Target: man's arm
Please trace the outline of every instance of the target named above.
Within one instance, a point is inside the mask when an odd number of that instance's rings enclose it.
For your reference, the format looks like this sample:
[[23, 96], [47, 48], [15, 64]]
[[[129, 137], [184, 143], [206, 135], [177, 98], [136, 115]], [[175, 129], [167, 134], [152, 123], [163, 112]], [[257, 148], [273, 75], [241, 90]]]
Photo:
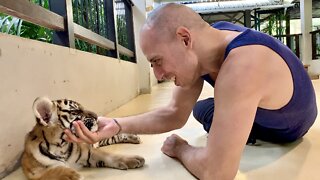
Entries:
[[121, 118], [117, 118], [122, 128], [122, 132], [130, 133], [145, 134], [156, 134], [170, 131], [176, 129], [181, 128], [186, 122], [201, 92], [203, 85], [203, 80], [199, 79], [193, 86], [186, 88], [179, 87], [175, 87], [173, 93], [171, 101], [168, 105], [143, 114]]
[[121, 125], [121, 129], [119, 128], [117, 123], [110, 118], [99, 118], [99, 128], [97, 132], [90, 132], [85, 126], [82, 122], [74, 122], [74, 126], [76, 130], [78, 137], [72, 134], [69, 130], [65, 130], [67, 137], [67, 141], [80, 142], [93, 143], [97, 142], [102, 139], [109, 138], [116, 134], [120, 129], [122, 133], [149, 134], [154, 134], [166, 132], [174, 129], [181, 128], [186, 122], [201, 92], [203, 84], [203, 80], [199, 79], [195, 84], [190, 87], [186, 88], [179, 87], [175, 87], [172, 98], [170, 102], [167, 106], [160, 108], [154, 110], [149, 112], [138, 115], [125, 117], [121, 118], [117, 118], [117, 122]]
[[230, 54], [219, 74], [215, 86], [215, 106], [214, 117], [211, 128], [209, 133], [208, 140], [206, 147], [194, 147], [190, 145], [185, 141], [175, 135], [172, 136], [167, 139], [162, 149], [166, 155], [178, 158], [191, 173], [200, 179], [211, 180], [215, 180], [234, 179], [237, 172], [242, 153], [252, 126], [257, 108], [264, 93], [262, 81], [265, 75], [261, 65], [258, 61], [254, 63], [250, 55], [240, 56], [238, 52], [237, 57], [233, 58], [233, 54]]

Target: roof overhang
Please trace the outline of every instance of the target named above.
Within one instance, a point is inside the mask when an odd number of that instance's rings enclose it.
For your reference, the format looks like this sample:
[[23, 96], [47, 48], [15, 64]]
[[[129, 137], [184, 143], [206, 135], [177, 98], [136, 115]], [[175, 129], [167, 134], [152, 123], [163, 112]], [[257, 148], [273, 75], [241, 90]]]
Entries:
[[[240, 0], [222, 1], [208, 2], [209, 0], [200, 0], [196, 1], [171, 1], [172, 2], [180, 3], [185, 5], [191, 8], [198, 13], [205, 14], [213, 13], [228, 12], [242, 11], [249, 10], [266, 10], [275, 9], [286, 8], [294, 6], [294, 4], [290, 3], [293, 1], [291, 0]], [[169, 3], [170, 1], [169, 1], [163, 2], [162, 0], [161, 4]]]

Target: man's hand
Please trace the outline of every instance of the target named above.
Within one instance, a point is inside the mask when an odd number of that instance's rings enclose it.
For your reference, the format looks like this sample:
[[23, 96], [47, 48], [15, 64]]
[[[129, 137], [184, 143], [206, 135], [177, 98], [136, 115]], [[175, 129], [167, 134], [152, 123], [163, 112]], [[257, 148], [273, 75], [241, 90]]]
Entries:
[[98, 129], [96, 132], [92, 132], [88, 130], [86, 126], [81, 121], [77, 121], [73, 122], [73, 126], [75, 127], [76, 133], [78, 137], [71, 133], [72, 132], [68, 129], [67, 129], [63, 132], [65, 132], [67, 136], [66, 140], [70, 142], [74, 142], [78, 143], [83, 142], [90, 144], [93, 144], [101, 140], [112, 137], [113, 136], [119, 131], [119, 127], [118, 126], [112, 119], [103, 117], [98, 117]]
[[188, 142], [177, 135], [175, 134], [170, 135], [172, 136], [167, 137], [167, 138], [164, 143], [161, 149], [162, 152], [167, 155], [173, 158], [178, 158], [179, 160], [179, 155], [181, 155], [181, 150], [182, 152], [185, 147], [186, 149], [186, 146], [189, 146]]

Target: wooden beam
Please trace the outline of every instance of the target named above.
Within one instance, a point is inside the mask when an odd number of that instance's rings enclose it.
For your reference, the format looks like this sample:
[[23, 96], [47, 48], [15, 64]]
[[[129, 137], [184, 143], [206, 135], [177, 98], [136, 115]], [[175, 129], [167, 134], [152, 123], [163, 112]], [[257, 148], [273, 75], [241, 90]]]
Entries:
[[133, 51], [130, 50], [124, 47], [119, 44], [118, 43], [118, 47], [117, 45], [119, 53], [130, 57], [134, 57], [134, 55]]
[[63, 31], [66, 29], [64, 23], [64, 19], [63, 17], [52, 12], [42, 7], [30, 2], [26, 0], [0, 0], [0, 12], [2, 12], [9, 15], [14, 16], [35, 24], [51, 29], [59, 31]]
[[97, 45], [100, 47], [111, 50], [114, 50], [115, 48], [115, 43], [93, 32], [92, 31], [85, 28], [75, 23], [73, 25], [75, 36], [77, 38], [85, 41], [92, 44]]

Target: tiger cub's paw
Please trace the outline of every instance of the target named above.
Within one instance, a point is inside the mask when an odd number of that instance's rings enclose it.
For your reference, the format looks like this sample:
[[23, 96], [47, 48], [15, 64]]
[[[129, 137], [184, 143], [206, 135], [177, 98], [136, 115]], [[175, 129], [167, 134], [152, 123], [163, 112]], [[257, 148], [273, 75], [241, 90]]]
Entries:
[[127, 156], [129, 157], [125, 157], [121, 158], [120, 162], [119, 162], [117, 167], [115, 168], [119, 169], [123, 169], [122, 170], [138, 168], [143, 166], [145, 162], [144, 158], [143, 158], [139, 156]]
[[123, 142], [128, 143], [136, 144], [140, 144], [141, 142], [140, 137], [138, 135], [132, 134], [127, 134], [123, 133], [125, 134], [120, 134], [122, 137]]
[[47, 171], [40, 179], [41, 180], [81, 180], [83, 179], [78, 172], [77, 172], [73, 169], [62, 166], [57, 166], [59, 167], [55, 167], [48, 170]]
[[78, 174], [78, 173], [74, 171], [71, 171], [63, 175], [59, 178], [57, 179], [61, 180], [59, 179], [64, 180], [80, 180], [84, 179], [79, 175], [81, 174]]

